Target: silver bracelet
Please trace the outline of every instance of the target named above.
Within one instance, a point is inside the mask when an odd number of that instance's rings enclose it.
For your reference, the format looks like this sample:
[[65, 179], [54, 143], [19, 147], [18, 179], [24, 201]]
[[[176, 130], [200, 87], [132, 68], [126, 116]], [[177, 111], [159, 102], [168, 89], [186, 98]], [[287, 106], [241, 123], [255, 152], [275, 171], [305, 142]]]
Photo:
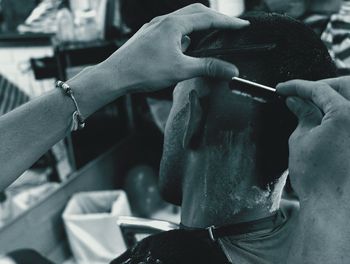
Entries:
[[61, 81], [57, 81], [56, 83], [56, 87], [62, 89], [65, 94], [71, 98], [75, 106], [76, 110], [73, 114], [72, 117], [72, 124], [71, 131], [74, 131], [82, 129], [85, 127], [85, 123], [84, 119], [81, 114], [80, 110], [74, 95], [73, 91], [70, 86], [66, 83]]

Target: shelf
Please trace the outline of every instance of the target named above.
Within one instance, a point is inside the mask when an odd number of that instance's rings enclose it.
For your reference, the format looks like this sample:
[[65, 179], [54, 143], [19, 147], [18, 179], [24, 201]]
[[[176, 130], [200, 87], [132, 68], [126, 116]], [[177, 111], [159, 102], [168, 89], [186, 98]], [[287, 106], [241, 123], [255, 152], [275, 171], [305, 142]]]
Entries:
[[51, 44], [51, 39], [53, 35], [52, 34], [32, 33], [28, 34], [10, 33], [3, 33], [1, 34], [0, 35], [0, 47], [16, 47], [37, 46], [50, 46]]

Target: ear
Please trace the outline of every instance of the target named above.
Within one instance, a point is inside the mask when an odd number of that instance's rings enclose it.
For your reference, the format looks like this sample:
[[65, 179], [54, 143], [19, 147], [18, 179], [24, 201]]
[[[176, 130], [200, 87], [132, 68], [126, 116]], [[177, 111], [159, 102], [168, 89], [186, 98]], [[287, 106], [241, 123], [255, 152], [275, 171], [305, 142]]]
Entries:
[[202, 110], [199, 99], [198, 94], [195, 90], [192, 90], [189, 94], [189, 110], [187, 114], [187, 119], [185, 125], [185, 129], [183, 139], [183, 148], [185, 149], [189, 147], [191, 142], [196, 135], [198, 134], [201, 123], [202, 117]]

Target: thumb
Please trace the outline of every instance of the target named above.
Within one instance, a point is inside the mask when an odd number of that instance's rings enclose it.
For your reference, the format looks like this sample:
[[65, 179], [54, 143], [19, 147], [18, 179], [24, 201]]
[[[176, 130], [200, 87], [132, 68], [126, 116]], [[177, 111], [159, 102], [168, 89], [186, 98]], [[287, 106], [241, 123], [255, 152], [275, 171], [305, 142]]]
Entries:
[[210, 58], [196, 58], [188, 57], [189, 59], [188, 65], [190, 69], [187, 72], [192, 76], [188, 76], [188, 78], [191, 78], [199, 76], [204, 76], [223, 79], [230, 80], [234, 77], [239, 75], [239, 71], [236, 66], [232, 64], [218, 59]]
[[299, 127], [310, 129], [321, 124], [322, 118], [322, 114], [320, 110], [315, 106], [312, 103], [304, 101], [304, 100], [297, 97], [288, 97], [286, 101], [286, 103], [289, 109], [297, 116], [299, 123]]

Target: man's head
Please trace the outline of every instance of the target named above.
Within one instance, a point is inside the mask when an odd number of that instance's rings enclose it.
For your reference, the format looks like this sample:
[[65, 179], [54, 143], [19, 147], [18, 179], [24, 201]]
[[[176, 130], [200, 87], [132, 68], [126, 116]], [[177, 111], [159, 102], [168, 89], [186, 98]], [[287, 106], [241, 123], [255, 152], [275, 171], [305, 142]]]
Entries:
[[296, 18], [300, 17], [306, 12], [309, 5], [309, 0], [245, 0], [245, 2], [246, 10], [250, 11], [255, 10], [273, 12], [280, 14], [285, 14], [292, 17]]
[[[172, 203], [181, 204], [183, 189], [189, 176], [197, 173], [197, 178], [212, 176], [208, 183], [216, 187], [217, 193], [230, 189], [255, 187], [266, 190], [271, 189], [278, 178], [287, 167], [288, 155], [288, 138], [297, 123], [285, 106], [282, 100], [261, 101], [231, 90], [227, 82], [212, 79], [196, 78], [178, 84], [174, 91], [173, 106], [166, 125], [163, 157], [161, 162], [160, 183], [164, 198]], [[205, 56], [216, 52], [218, 58], [234, 63], [240, 70], [240, 77], [274, 87], [280, 82], [295, 79], [317, 80], [335, 76], [335, 69], [326, 49], [314, 33], [303, 25], [285, 16], [266, 14], [252, 14], [244, 18], [251, 20], [251, 27], [238, 31], [216, 31], [209, 34], [195, 47], [198, 55]], [[190, 184], [195, 184], [196, 180], [191, 179]]]
[[286, 14], [288, 15], [296, 18], [301, 16], [306, 12], [307, 6], [307, 0], [266, 0], [264, 1], [268, 8], [271, 12], [276, 12], [282, 14]]

